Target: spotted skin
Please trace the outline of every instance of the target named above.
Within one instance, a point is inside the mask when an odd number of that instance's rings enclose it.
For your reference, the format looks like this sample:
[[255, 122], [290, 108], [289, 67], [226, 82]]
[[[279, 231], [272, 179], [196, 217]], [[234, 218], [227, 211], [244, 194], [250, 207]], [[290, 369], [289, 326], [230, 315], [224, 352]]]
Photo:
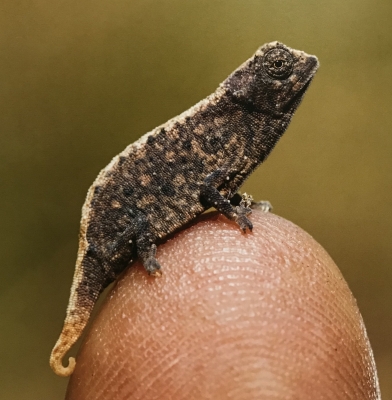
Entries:
[[113, 159], [107, 167], [102, 170], [88, 192], [82, 213], [78, 255], [64, 327], [51, 355], [50, 362], [52, 368], [58, 375], [67, 376], [74, 372], [75, 360], [71, 357], [67, 368], [61, 364], [65, 354], [81, 335], [99, 295], [108, 284], [115, 280], [119, 273], [138, 257], [150, 274], [160, 275], [160, 266], [155, 257], [157, 243], [192, 220], [208, 208], [213, 207], [238, 224], [245, 231], [253, 227], [248, 217], [250, 210], [245, 201], [233, 206], [236, 192], [253, 170], [264, 161], [286, 129], [318, 67], [317, 58], [300, 51], [294, 50], [278, 42], [273, 42], [264, 45], [222, 83], [214, 93], [185, 112], [146, 134]]

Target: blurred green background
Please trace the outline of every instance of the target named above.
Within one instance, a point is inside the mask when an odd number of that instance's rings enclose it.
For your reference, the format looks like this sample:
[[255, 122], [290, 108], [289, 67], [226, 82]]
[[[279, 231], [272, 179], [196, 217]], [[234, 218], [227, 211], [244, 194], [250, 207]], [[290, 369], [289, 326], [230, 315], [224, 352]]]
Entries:
[[186, 109], [212, 92], [227, 75], [249, 57], [262, 43], [277, 40], [320, 57], [321, 67], [288, 131], [266, 164], [251, 177], [244, 187], [256, 197], [271, 200], [276, 213], [295, 222], [316, 238], [336, 261], [358, 301], [374, 351], [384, 399], [392, 399], [392, 252], [392, 133], [392, 4], [391, 0], [269, 1], [145, 0], [123, 1], [83, 0], [55, 1], [2, 0], [0, 9], [0, 180], [1, 184], [0, 367], [0, 399], [59, 399], [63, 397], [67, 381], [54, 375], [48, 365], [49, 354], [62, 326], [74, 267], [81, 207], [88, 188], [101, 168], [116, 154], [142, 134]]

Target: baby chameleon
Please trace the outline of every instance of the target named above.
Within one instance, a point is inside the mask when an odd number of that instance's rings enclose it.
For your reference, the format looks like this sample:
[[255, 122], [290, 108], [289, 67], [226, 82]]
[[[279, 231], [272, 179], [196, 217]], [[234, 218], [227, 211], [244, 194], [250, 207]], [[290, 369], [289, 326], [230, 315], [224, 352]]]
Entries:
[[213, 207], [229, 219], [235, 221], [243, 231], [252, 230], [252, 224], [247, 216], [251, 211], [245, 201], [235, 205], [236, 192], [253, 170], [264, 161], [287, 128], [318, 67], [318, 61], [316, 57], [288, 47], [277, 41], [264, 45], [224, 81], [215, 92], [185, 112], [141, 137], [113, 159], [100, 173], [89, 190], [82, 211], [79, 247], [69, 302], [63, 329], [50, 357], [50, 364], [55, 373], [62, 376], [71, 375], [75, 367], [75, 358], [70, 358], [67, 368], [62, 365], [63, 357], [80, 336], [87, 323], [98, 296], [137, 256], [149, 274], [158, 275], [161, 268], [155, 256], [157, 243], [192, 220], [208, 208]]

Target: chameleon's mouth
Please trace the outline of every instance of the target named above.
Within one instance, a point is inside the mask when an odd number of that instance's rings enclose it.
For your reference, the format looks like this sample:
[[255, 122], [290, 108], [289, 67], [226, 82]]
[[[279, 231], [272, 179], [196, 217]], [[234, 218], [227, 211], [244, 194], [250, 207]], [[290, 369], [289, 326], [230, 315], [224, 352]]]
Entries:
[[289, 109], [294, 108], [294, 110], [297, 108], [301, 101], [310, 84], [312, 81], [313, 77], [311, 77], [301, 88], [300, 90], [285, 103], [282, 109], [282, 112], [287, 112]]
[[296, 91], [290, 99], [284, 104], [283, 109], [284, 112], [288, 110], [293, 107], [296, 108], [299, 104], [312, 81], [317, 70], [319, 66], [319, 63], [317, 58], [313, 56], [309, 56], [307, 62], [307, 66], [304, 74], [299, 77], [297, 81], [293, 85], [293, 91], [295, 87], [297, 87]]
[[299, 77], [295, 83], [294, 86], [301, 85], [302, 82], [302, 87], [298, 88], [298, 94], [300, 95], [304, 93], [313, 79], [317, 70], [319, 66], [319, 63], [317, 58], [313, 56], [308, 56], [308, 58], [304, 67], [304, 71]]
[[313, 76], [308, 79], [308, 80], [303, 86], [298, 93], [297, 96], [300, 95], [298, 96], [303, 96], [304, 92], [305, 93], [313, 79], [314, 76]]

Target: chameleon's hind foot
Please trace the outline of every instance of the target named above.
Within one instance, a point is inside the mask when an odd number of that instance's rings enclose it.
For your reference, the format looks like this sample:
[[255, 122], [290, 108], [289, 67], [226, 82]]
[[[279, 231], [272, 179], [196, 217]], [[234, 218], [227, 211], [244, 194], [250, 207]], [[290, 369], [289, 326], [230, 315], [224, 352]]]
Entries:
[[143, 264], [145, 268], [149, 275], [158, 276], [162, 276], [161, 267], [155, 256], [156, 255], [157, 245], [153, 244], [150, 249], [150, 253], [148, 257], [144, 260]]

